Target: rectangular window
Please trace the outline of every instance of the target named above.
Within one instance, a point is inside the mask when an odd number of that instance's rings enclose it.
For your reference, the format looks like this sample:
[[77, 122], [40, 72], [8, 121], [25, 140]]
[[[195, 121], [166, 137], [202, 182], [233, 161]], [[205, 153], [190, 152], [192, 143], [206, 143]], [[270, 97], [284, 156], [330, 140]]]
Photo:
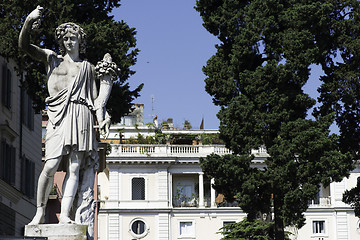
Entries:
[[1, 140], [0, 153], [0, 177], [6, 182], [11, 185], [15, 185], [15, 164], [16, 160], [15, 155], [16, 152], [14, 147], [10, 145], [3, 139]]
[[181, 222], [180, 223], [180, 237], [194, 237], [195, 235], [195, 229], [193, 221], [183, 221]]
[[22, 158], [21, 159], [21, 191], [22, 191], [24, 195], [28, 196], [29, 198], [33, 198], [35, 189], [34, 186], [35, 182], [35, 163], [25, 157], [24, 157]]
[[26, 126], [31, 130], [35, 129], [34, 128], [34, 112], [32, 99], [30, 97], [22, 87], [21, 93], [22, 105], [22, 123]]
[[11, 82], [11, 73], [7, 66], [7, 65], [4, 64], [2, 67], [2, 101], [3, 105], [9, 109], [11, 108], [11, 95], [12, 89]]
[[235, 221], [224, 221], [223, 223], [223, 227], [227, 226], [226, 225], [235, 223]]
[[223, 228], [222, 229], [224, 232], [231, 231], [232, 227], [231, 229], [229, 225], [237, 222], [235, 221], [223, 221]]
[[141, 177], [137, 178], [133, 178], [132, 181], [132, 200], [145, 200], [145, 179]]
[[186, 206], [189, 207], [196, 206], [196, 198], [194, 190], [194, 186], [192, 183], [180, 182], [182, 183], [178, 183], [176, 187], [176, 191], [174, 194], [173, 199], [173, 203], [174, 207]]
[[313, 221], [313, 233], [316, 234], [324, 234], [325, 232], [325, 221]]

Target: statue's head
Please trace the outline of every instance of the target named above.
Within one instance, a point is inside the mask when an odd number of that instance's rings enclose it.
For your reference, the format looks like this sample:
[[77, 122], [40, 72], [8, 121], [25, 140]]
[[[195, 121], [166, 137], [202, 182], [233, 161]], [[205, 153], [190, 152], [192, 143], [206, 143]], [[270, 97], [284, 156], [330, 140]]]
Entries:
[[64, 34], [65, 35], [70, 32], [70, 33], [74, 34], [78, 37], [79, 43], [80, 53], [85, 53], [86, 47], [86, 35], [83, 29], [78, 25], [74, 23], [70, 22], [68, 23], [64, 23], [57, 27], [55, 31], [55, 35], [60, 47], [60, 53], [64, 56], [66, 52], [63, 41]]

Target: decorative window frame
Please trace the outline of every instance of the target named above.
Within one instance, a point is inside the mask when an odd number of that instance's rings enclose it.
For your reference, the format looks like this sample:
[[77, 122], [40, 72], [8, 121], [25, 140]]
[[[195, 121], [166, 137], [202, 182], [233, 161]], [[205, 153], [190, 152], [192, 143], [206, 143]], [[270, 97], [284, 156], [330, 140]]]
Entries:
[[[145, 237], [150, 231], [150, 228], [146, 221], [142, 218], [138, 217], [136, 218], [135, 218], [130, 222], [129, 226], [129, 230], [128, 230], [132, 237], [136, 239], [140, 239]], [[132, 231], [132, 225], [137, 221], [141, 221], [145, 224], [144, 231], [142, 234], [137, 234]]]
[[[148, 176], [144, 175], [133, 174], [135, 175], [131, 175], [130, 178], [129, 185], [130, 183], [130, 189], [129, 196], [131, 201], [144, 201], [148, 200]], [[132, 197], [132, 190], [133, 192], [132, 184], [132, 180], [135, 178], [144, 178], [145, 182], [144, 184], [145, 186], [145, 190], [144, 188], [145, 194], [145, 199], [143, 200], [133, 200]]]
[[[178, 239], [196, 239], [196, 223], [195, 219], [178, 219], [178, 225], [177, 223], [178, 228], [177, 231], [178, 235]], [[193, 230], [193, 234], [189, 235], [182, 235], [181, 232], [181, 223], [185, 223], [186, 222], [191, 222], [192, 224]]]

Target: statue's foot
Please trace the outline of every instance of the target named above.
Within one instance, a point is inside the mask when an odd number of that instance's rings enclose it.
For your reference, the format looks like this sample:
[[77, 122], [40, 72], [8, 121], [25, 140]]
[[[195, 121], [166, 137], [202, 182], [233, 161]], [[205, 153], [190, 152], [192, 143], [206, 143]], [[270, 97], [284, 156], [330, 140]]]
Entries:
[[45, 213], [44, 208], [40, 207], [38, 207], [36, 213], [34, 217], [30, 223], [27, 225], [36, 225], [44, 223], [44, 217]]
[[74, 224], [76, 223], [67, 216], [64, 216], [60, 214], [59, 220], [59, 224]]

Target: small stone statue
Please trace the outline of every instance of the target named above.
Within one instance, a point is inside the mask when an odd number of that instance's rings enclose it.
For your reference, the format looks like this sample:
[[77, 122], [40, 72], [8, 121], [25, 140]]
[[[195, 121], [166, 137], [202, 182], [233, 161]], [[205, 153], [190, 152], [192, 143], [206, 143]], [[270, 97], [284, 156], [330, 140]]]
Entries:
[[[79, 54], [85, 52], [85, 33], [81, 27], [73, 23], [63, 23], [56, 29], [55, 34], [60, 46], [61, 56], [48, 49], [43, 49], [30, 43], [30, 31], [39, 27], [43, 9], [39, 6], [29, 14], [25, 21], [19, 36], [19, 47], [33, 58], [44, 63], [46, 67], [49, 96], [46, 100], [49, 119], [47, 129], [45, 148], [45, 164], [38, 181], [37, 196], [37, 211], [29, 225], [43, 224], [48, 197], [53, 184], [53, 176], [60, 166], [66, 166], [67, 173], [63, 186], [63, 195], [59, 223], [64, 224], [75, 223], [70, 213], [73, 203], [76, 214], [75, 218], [78, 224], [87, 224], [90, 228], [89, 234], [91, 238], [95, 205], [93, 198], [94, 179], [98, 164], [97, 142], [95, 128], [95, 111], [100, 128], [100, 132], [105, 136], [109, 134], [110, 116], [106, 111], [105, 106], [110, 94], [113, 79], [118, 71], [116, 64], [112, 63], [110, 54], [106, 54], [103, 61], [97, 65], [97, 75], [94, 66], [85, 60], [80, 59]], [[99, 77], [101, 82], [100, 93], [98, 96], [94, 75]]]

